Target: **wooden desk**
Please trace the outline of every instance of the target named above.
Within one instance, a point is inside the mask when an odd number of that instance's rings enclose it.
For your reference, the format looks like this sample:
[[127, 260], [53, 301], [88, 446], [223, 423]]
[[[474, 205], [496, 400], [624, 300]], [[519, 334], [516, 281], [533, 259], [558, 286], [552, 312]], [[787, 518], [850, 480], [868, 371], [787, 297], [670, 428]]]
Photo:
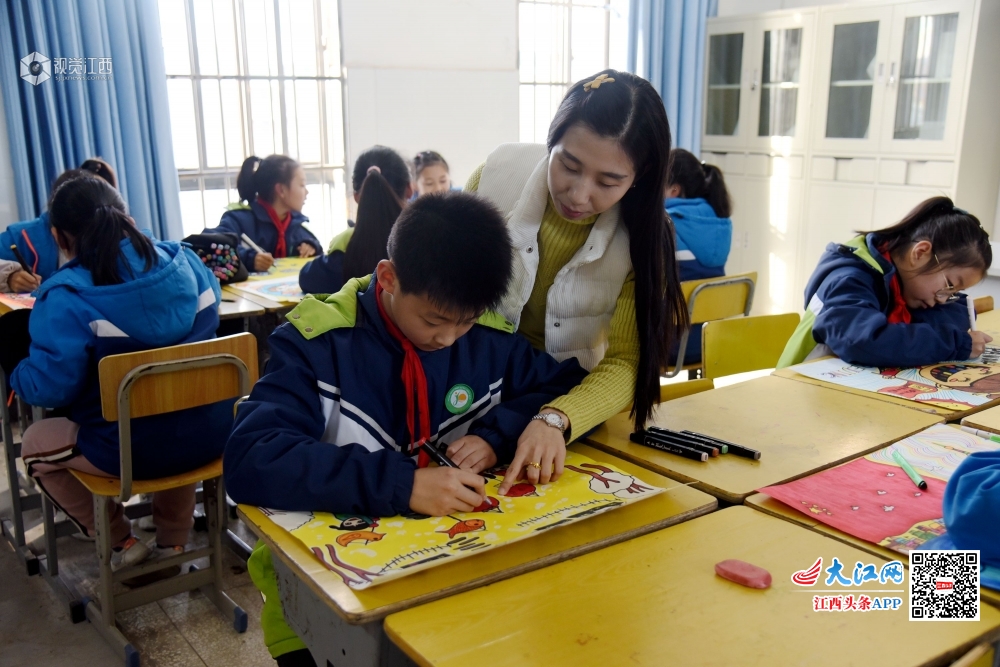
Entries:
[[266, 273], [253, 274], [245, 281], [227, 284], [222, 290], [246, 299], [264, 308], [267, 313], [277, 312], [283, 313], [295, 308], [296, 302], [280, 302], [255, 294], [248, 293], [239, 288], [252, 285], [252, 283], [265, 280], [271, 280], [279, 278], [297, 276], [303, 266], [314, 258], [289, 257], [276, 259], [273, 268]]
[[385, 649], [382, 619], [388, 614], [534, 570], [711, 512], [718, 506], [712, 497], [589, 447], [577, 444], [572, 446], [573, 450], [599, 461], [608, 462], [652, 484], [670, 489], [666, 492], [634, 504], [512, 544], [359, 591], [348, 588], [339, 577], [325, 568], [305, 546], [271, 521], [256, 508], [240, 505], [240, 514], [255, 533], [271, 548], [287, 620], [318, 658], [326, 655], [342, 659], [342, 651], [353, 651], [354, 655], [380, 656]]
[[[882, 546], [858, 538], [816, 520], [763, 493], [757, 493], [747, 498], [745, 502], [747, 506], [764, 513], [790, 522], [888, 560], [898, 559], [908, 566], [908, 557], [904, 554], [899, 553]], [[1000, 608], [1000, 592], [985, 588], [981, 588], [982, 600]]]
[[243, 330], [248, 332], [249, 326], [249, 318], [263, 315], [266, 311], [264, 307], [240, 296], [224, 291], [222, 297], [219, 307], [219, 316], [221, 321], [240, 318], [243, 319], [244, 325]]
[[1000, 434], [1000, 406], [996, 406], [975, 414], [965, 417], [961, 420], [961, 424], [993, 433]]
[[774, 376], [769, 376], [669, 401], [657, 408], [651, 423], [676, 430], [687, 429], [753, 448], [762, 452], [759, 462], [726, 454], [702, 463], [632, 443], [627, 439], [633, 427], [627, 414], [616, 415], [586, 439], [590, 444], [666, 476], [685, 482], [698, 482], [693, 486], [732, 503], [739, 504], [757, 489], [801, 477], [878, 449], [942, 421], [940, 417], [833, 390]]
[[0, 315], [5, 314], [14, 310], [18, 310], [27, 308], [29, 309], [32, 307], [18, 302], [9, 303], [4, 301], [0, 301]]
[[[868, 583], [860, 587], [843, 588], [843, 596], [874, 589], [903, 591], [868, 595], [903, 597], [903, 607], [895, 611], [843, 612], [813, 612], [811, 590], [793, 585], [789, 576], [823, 556], [825, 567], [835, 556], [845, 563], [883, 563], [859, 550], [744, 507], [733, 507], [541, 570], [387, 617], [385, 626], [388, 636], [419, 664], [443, 667], [490, 664], [599, 666], [614, 665], [861, 665], [943, 665], [982, 641], [1000, 637], [1000, 611], [983, 604], [979, 623], [918, 623], [908, 621], [906, 585]], [[766, 591], [745, 588], [714, 575], [714, 564], [728, 558], [742, 559], [769, 570], [774, 580]]]

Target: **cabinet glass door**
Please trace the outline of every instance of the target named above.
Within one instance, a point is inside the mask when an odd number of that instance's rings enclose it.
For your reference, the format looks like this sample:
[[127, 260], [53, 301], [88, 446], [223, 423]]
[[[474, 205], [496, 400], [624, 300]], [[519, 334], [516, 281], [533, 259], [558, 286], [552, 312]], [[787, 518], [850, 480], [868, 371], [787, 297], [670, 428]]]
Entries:
[[793, 137], [795, 133], [799, 89], [802, 42], [802, 28], [768, 30], [764, 32], [761, 88], [758, 130], [758, 137], [778, 136]]
[[936, 15], [907, 17], [905, 21], [896, 106], [893, 138], [907, 140], [917, 139], [932, 140], [942, 140], [944, 136], [958, 25], [958, 13]]
[[706, 135], [736, 136], [739, 131], [742, 62], [744, 37], [743, 33], [711, 35], [709, 39], [709, 58], [705, 131]]
[[876, 56], [878, 41], [879, 21], [834, 25], [831, 69], [827, 108], [825, 137], [830, 138], [867, 139], [869, 134], [876, 69]]

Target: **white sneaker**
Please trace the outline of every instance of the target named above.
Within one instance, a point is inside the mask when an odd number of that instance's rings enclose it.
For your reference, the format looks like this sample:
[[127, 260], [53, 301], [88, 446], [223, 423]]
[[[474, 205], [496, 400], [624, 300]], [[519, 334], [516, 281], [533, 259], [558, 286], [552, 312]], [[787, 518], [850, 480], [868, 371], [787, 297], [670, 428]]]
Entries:
[[112, 549], [111, 558], [111, 568], [114, 573], [123, 568], [140, 564], [150, 557], [151, 553], [151, 548], [133, 536], [130, 536], [121, 549], [116, 551]]

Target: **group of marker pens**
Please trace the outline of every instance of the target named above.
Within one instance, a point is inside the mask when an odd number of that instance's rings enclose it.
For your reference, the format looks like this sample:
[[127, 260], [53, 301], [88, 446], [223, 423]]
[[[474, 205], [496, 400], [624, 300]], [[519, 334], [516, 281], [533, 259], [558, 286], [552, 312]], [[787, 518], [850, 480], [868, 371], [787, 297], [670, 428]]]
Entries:
[[677, 431], [654, 426], [650, 426], [645, 430], [632, 433], [629, 438], [632, 442], [697, 461], [704, 462], [711, 457], [717, 457], [721, 454], [730, 454], [741, 457], [759, 460], [761, 455], [759, 451], [712, 437], [685, 430]]
[[238, 270], [238, 253], [228, 244], [221, 244], [211, 243], [210, 248], [201, 258], [204, 263], [211, 269], [220, 280], [225, 280], [233, 278]]

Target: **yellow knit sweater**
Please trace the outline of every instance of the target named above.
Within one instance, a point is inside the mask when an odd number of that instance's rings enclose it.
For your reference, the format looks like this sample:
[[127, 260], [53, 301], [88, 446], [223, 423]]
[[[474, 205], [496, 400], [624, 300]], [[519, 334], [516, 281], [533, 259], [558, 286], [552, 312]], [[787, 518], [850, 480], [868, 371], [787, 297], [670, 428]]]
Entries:
[[[604, 357], [579, 386], [545, 406], [560, 410], [569, 417], [574, 440], [632, 404], [639, 357], [639, 339], [635, 316], [635, 274], [630, 272], [620, 292], [610, 325], [607, 350]], [[556, 275], [585, 242], [597, 216], [577, 221], [567, 220], [558, 214], [550, 198], [543, 215], [538, 237], [539, 267], [529, 300], [523, 308], [518, 331], [537, 349], [545, 350], [545, 315], [547, 295]], [[469, 178], [464, 190], [477, 192], [484, 165], [480, 165]]]

